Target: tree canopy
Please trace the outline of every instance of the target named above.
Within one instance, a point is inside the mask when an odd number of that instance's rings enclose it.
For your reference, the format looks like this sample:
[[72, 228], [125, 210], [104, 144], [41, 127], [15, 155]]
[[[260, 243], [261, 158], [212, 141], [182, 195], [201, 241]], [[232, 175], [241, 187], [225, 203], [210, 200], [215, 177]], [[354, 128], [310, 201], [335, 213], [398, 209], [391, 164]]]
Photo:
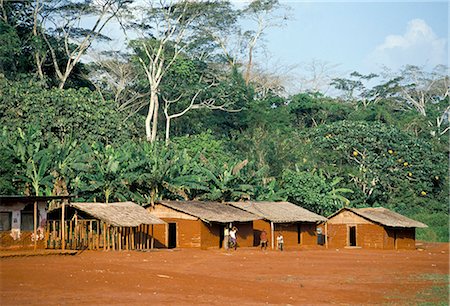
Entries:
[[[143, 205], [159, 199], [232, 201], [251, 200], [289, 201], [325, 216], [344, 206], [355, 207], [383, 206], [425, 222], [431, 228], [419, 231], [419, 237], [432, 240], [448, 240], [449, 77], [443, 66], [431, 71], [409, 65], [398, 71], [390, 71], [383, 76], [354, 72], [347, 76], [323, 77], [340, 93], [334, 96], [312, 89], [289, 94], [278, 83], [268, 84], [257, 69], [255, 54], [262, 45], [265, 28], [285, 24], [284, 8], [276, 1], [253, 1], [240, 10], [227, 1], [150, 1], [152, 6], [138, 7], [141, 2], [108, 0], [100, 7], [99, 1], [60, 1], [56, 8], [52, 1], [7, 1], [1, 3], [0, 36], [3, 43], [0, 47], [0, 194], [75, 194], [77, 201], [113, 201], [132, 200]], [[102, 31], [108, 22], [118, 17], [129, 36], [128, 49], [103, 53], [100, 41], [109, 40]], [[99, 23], [90, 28], [74, 26], [87, 14]], [[239, 21], [248, 17], [257, 22], [252, 27]], [[141, 8], [143, 19], [129, 18]], [[64, 23], [60, 17], [70, 13], [73, 18]], [[98, 55], [84, 61], [87, 52]]]

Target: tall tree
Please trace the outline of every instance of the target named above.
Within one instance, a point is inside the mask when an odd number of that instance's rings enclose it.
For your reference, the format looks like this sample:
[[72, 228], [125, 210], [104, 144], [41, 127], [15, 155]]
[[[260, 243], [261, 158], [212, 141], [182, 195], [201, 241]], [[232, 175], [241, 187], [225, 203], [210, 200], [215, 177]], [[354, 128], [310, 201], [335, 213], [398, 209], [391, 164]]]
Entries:
[[[146, 6], [135, 7], [141, 14], [135, 13], [129, 25], [140, 32], [140, 38], [132, 41], [130, 45], [134, 51], [136, 61], [140, 64], [148, 83], [149, 93], [148, 109], [145, 124], [147, 141], [154, 142], [157, 136], [161, 86], [164, 78], [180, 56], [189, 50], [199, 50], [200, 45], [204, 46], [205, 42], [199, 42], [199, 36], [212, 13], [220, 6], [220, 1], [199, 2], [187, 1], [149, 1]], [[140, 20], [136, 21], [136, 15], [143, 16]]]
[[253, 29], [245, 31], [243, 34], [246, 45], [246, 51], [247, 55], [246, 60], [244, 78], [247, 85], [250, 83], [252, 77], [251, 73], [254, 63], [254, 55], [258, 44], [261, 40], [266, 30], [273, 27], [279, 27], [283, 25], [287, 19], [287, 14], [281, 10], [283, 9], [278, 0], [253, 0], [242, 12], [242, 17], [246, 20], [251, 20], [254, 24]]
[[[80, 62], [82, 57], [97, 39], [109, 39], [101, 33], [108, 23], [121, 12], [125, 10], [132, 0], [103, 0], [99, 1], [91, 0], [81, 2], [74, 0], [46, 1], [42, 5], [36, 0], [35, 15], [35, 23], [33, 29], [33, 33], [40, 29], [40, 35], [45, 42], [49, 51], [54, 69], [59, 82], [58, 87], [62, 89], [65, 85], [76, 65]], [[61, 63], [61, 59], [58, 55], [58, 50], [64, 50], [65, 60]], [[93, 16], [94, 20], [93, 25], [89, 27], [86, 19]], [[52, 39], [58, 42], [56, 46]], [[39, 20], [37, 20], [37, 15], [39, 11]]]

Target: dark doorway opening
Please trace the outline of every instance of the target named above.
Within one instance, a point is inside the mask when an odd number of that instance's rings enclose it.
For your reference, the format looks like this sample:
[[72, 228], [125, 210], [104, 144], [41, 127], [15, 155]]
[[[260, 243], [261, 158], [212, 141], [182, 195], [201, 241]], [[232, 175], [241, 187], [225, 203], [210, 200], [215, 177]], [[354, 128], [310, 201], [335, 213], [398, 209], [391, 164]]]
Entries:
[[222, 248], [223, 246], [224, 239], [224, 235], [225, 225], [220, 225], [219, 230], [219, 248]]
[[297, 226], [297, 243], [300, 244], [301, 244], [301, 224], [298, 223]]
[[176, 248], [177, 244], [177, 228], [176, 223], [169, 223], [168, 226], [168, 248]]
[[394, 249], [397, 249], [397, 232], [394, 228], [393, 232], [394, 230]]
[[356, 226], [350, 226], [349, 229], [349, 246], [354, 246], [358, 245], [356, 243]]

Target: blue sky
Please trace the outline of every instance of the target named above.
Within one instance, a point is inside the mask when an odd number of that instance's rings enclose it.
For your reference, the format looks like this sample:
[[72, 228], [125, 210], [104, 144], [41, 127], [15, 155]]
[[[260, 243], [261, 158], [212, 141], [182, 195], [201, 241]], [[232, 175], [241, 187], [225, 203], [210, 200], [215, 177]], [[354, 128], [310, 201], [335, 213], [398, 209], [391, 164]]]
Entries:
[[395, 70], [406, 64], [412, 64], [429, 67], [439, 64], [448, 64], [448, 25], [449, 7], [448, 2], [431, 2], [403, 1], [399, 2], [379, 1], [370, 2], [366, 1], [355, 1], [351, 2], [337, 1], [326, 2], [322, 1], [309, 2], [303, 1], [280, 1], [284, 4], [289, 6], [292, 18], [283, 29], [275, 28], [268, 31], [265, 40], [267, 48], [271, 57], [284, 64], [298, 64], [298, 70], [305, 63], [314, 59], [340, 65], [338, 70], [343, 71], [377, 72], [382, 65]]

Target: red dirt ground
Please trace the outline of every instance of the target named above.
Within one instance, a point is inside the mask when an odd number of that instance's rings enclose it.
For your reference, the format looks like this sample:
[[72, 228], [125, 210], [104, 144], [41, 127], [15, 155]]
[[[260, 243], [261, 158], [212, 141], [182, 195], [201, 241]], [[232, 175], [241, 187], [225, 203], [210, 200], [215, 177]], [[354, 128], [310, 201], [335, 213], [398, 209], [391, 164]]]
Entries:
[[133, 305], [156, 304], [184, 305], [189, 304], [217, 305], [222, 304], [250, 305], [271, 304], [312, 305], [325, 304], [412, 304], [423, 302], [447, 304], [448, 300], [449, 244], [424, 244], [423, 250], [405, 251], [372, 251], [360, 249], [298, 250], [288, 250], [283, 252], [269, 251], [265, 252], [254, 248], [242, 249], [235, 251], [182, 249], [178, 250], [160, 250], [149, 252], [84, 252], [75, 256], [42, 256], [5, 258], [0, 260], [0, 305], [111, 304]]

